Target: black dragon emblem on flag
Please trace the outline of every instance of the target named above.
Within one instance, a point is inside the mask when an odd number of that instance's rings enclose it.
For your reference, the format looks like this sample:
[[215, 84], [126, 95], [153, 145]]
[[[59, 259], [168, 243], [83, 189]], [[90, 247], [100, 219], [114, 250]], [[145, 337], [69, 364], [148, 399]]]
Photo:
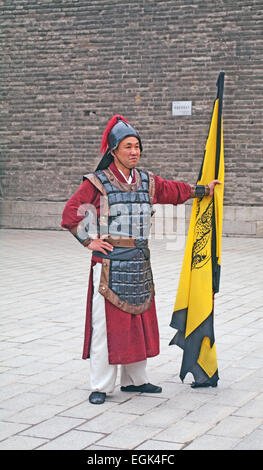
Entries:
[[191, 269], [199, 269], [203, 267], [207, 263], [211, 257], [211, 250], [207, 250], [207, 246], [209, 241], [211, 240], [212, 226], [213, 202], [213, 198], [210, 202], [204, 212], [200, 214], [200, 210], [201, 198], [197, 202], [198, 206], [197, 209], [195, 230], [196, 240], [193, 245], [192, 254], [192, 260]]

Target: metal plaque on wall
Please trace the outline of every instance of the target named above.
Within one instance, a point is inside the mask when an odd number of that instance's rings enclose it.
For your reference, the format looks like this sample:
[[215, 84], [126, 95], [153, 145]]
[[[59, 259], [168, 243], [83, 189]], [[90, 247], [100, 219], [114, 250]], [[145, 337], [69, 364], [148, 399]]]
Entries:
[[191, 115], [192, 113], [192, 101], [173, 101], [172, 104], [172, 115], [175, 116], [184, 116]]

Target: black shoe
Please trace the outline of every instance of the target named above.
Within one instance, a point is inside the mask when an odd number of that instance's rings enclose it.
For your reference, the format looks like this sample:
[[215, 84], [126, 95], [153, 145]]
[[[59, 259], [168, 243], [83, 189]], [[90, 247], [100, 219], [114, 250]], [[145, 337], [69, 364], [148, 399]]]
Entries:
[[192, 388], [196, 388], [207, 387], [211, 386], [212, 387], [217, 387], [217, 383], [203, 382], [204, 383], [192, 382], [191, 387]]
[[139, 386], [130, 385], [125, 387], [126, 386], [121, 386], [121, 391], [128, 392], [132, 392], [151, 393], [160, 393], [162, 392], [162, 388], [158, 386], [148, 383], [147, 384], [143, 384]]
[[95, 391], [96, 392], [92, 392], [89, 397], [89, 402], [93, 404], [103, 404], [105, 400], [106, 394], [106, 393]]

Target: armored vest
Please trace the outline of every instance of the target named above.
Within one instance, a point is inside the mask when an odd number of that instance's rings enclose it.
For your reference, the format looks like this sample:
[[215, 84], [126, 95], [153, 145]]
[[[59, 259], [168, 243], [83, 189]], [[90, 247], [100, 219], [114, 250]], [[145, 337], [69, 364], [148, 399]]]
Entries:
[[103, 195], [100, 216], [98, 220], [98, 232], [100, 236], [104, 233], [109, 233], [112, 238], [135, 238], [135, 247], [114, 247], [113, 251], [107, 255], [94, 250], [93, 255], [102, 258], [102, 271], [99, 292], [112, 303], [125, 312], [136, 314], [144, 313], [150, 306], [154, 296], [154, 287], [150, 259], [150, 252], [148, 248], [148, 240], [150, 229], [150, 220], [153, 213], [152, 208], [152, 203], [154, 192], [154, 179], [151, 173], [135, 169], [135, 176], [136, 182], [133, 184], [123, 183], [118, 180], [112, 171], [108, 168], [83, 177], [90, 180], [100, 191]]

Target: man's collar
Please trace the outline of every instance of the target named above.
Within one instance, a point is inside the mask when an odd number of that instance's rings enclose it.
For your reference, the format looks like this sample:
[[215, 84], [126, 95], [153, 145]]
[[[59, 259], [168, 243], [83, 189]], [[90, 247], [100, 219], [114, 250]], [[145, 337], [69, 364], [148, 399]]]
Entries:
[[[117, 167], [113, 161], [109, 166], [109, 167], [114, 174], [121, 182], [126, 183], [127, 183], [127, 181], [123, 175]], [[132, 169], [132, 173], [133, 175], [131, 183], [134, 183], [135, 181], [135, 174], [134, 169]]]

